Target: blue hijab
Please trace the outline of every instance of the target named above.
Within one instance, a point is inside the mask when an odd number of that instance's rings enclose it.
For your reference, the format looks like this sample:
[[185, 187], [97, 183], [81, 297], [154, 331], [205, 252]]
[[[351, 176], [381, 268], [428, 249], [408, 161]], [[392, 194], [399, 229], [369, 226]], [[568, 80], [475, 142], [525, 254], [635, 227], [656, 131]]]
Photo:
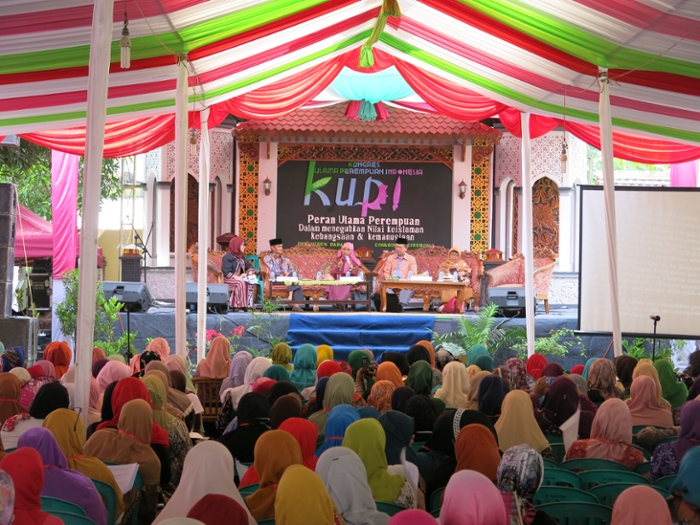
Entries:
[[330, 412], [326, 423], [325, 432], [325, 442], [319, 447], [315, 453], [315, 457], [320, 457], [320, 455], [331, 447], [342, 446], [342, 442], [348, 427], [354, 422], [359, 420], [360, 416], [357, 409], [349, 405], [343, 405], [335, 406]]
[[315, 385], [316, 381], [316, 369], [317, 353], [315, 347], [310, 344], [302, 344], [296, 352], [293, 363], [295, 368], [290, 375], [290, 379], [300, 392], [307, 388]]
[[584, 370], [581, 375], [588, 381], [589, 377], [590, 369], [592, 365], [598, 358], [590, 358], [586, 363], [584, 369]]
[[385, 432], [386, 438], [385, 449], [388, 465], [397, 465], [401, 464], [400, 456], [402, 449], [406, 448], [406, 459], [411, 462], [417, 465], [418, 463], [416, 452], [412, 449], [410, 443], [414, 434], [414, 419], [399, 411], [391, 410], [386, 412], [379, 417], [379, 421]]
[[360, 419], [366, 419], [370, 418], [378, 420], [381, 415], [378, 410], [373, 407], [369, 406], [363, 406], [357, 409]]
[[697, 475], [700, 468], [700, 447], [692, 447], [684, 456], [681, 462], [677, 477], [669, 490], [669, 494], [673, 494], [676, 492], [681, 492], [683, 499], [692, 505], [696, 506], [700, 506], [700, 476]]

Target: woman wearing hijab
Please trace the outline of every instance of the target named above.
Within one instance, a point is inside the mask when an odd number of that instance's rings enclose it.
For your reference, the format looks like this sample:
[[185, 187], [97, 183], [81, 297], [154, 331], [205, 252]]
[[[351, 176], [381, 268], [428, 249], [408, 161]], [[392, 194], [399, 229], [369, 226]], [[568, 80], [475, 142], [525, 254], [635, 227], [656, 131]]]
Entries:
[[[367, 271], [355, 253], [353, 244], [349, 242], [345, 242], [341, 247], [332, 261], [332, 265], [326, 275], [324, 275], [324, 280], [338, 280], [339, 277], [349, 275], [358, 276], [361, 271]], [[332, 285], [326, 287], [326, 297], [329, 302], [339, 301], [346, 301], [351, 293], [352, 283], [345, 285]]]
[[205, 441], [193, 447], [186, 458], [181, 481], [174, 494], [152, 525], [157, 525], [169, 519], [187, 516], [194, 506], [204, 497], [211, 494], [217, 494], [230, 497], [246, 510], [248, 525], [257, 525], [255, 521], [248, 511], [239, 492], [234, 483], [234, 461], [228, 450], [222, 445], [215, 441]]
[[426, 347], [422, 345], [416, 344], [411, 347], [406, 355], [409, 365], [412, 366], [416, 363], [420, 361], [426, 361], [430, 366], [430, 354]]
[[359, 413], [354, 407], [347, 405], [339, 405], [330, 410], [325, 429], [327, 434], [324, 438], [323, 444], [319, 447], [315, 453], [316, 457], [320, 457], [324, 452], [333, 447], [340, 447], [344, 438], [347, 429], [351, 424], [360, 419]]
[[507, 393], [506, 383], [498, 376], [490, 375], [482, 380], [479, 386], [478, 399], [478, 410], [489, 417], [494, 424], [501, 414], [503, 400]]
[[85, 455], [83, 442], [84, 430], [82, 419], [79, 414], [71, 410], [61, 408], [48, 415], [43, 423], [43, 427], [49, 430], [55, 438], [57, 443], [67, 460], [68, 468], [81, 473], [89, 478], [98, 480], [108, 484], [114, 489], [116, 497], [116, 515], [119, 516], [124, 510], [124, 500], [123, 495], [112, 473], [103, 462], [96, 458]]
[[453, 362], [459, 360], [448, 351], [443, 349], [439, 349], [435, 354], [435, 366], [441, 373], [444, 368], [448, 363]]
[[303, 344], [298, 349], [294, 358], [294, 370], [291, 372], [290, 379], [300, 392], [309, 387], [314, 385], [316, 381], [316, 364], [317, 358], [316, 349], [311, 344]]
[[21, 392], [21, 382], [19, 378], [13, 374], [12, 373], [0, 373], [0, 424], [3, 426], [6, 420], [15, 415], [27, 412], [26, 408], [19, 404]]
[[276, 401], [270, 410], [270, 423], [272, 429], [276, 429], [285, 421], [290, 418], [298, 418], [302, 417], [302, 403], [299, 395], [292, 393], [283, 396]]
[[[554, 381], [549, 388], [544, 403], [541, 408], [539, 399], [546, 390], [546, 385], [541, 378], [538, 382], [531, 397], [534, 408], [535, 419], [545, 435], [562, 436], [560, 426], [574, 415], [579, 408], [580, 404], [578, 390], [574, 382], [563, 375]], [[583, 439], [589, 437], [594, 414], [592, 412], [586, 411], [581, 407], [578, 436]]]
[[671, 516], [665, 499], [655, 490], [648, 486], [640, 485], [625, 489], [614, 502], [611, 525], [636, 525], [642, 523], [652, 523], [656, 525], [672, 525]]
[[589, 369], [588, 384], [588, 396], [594, 403], [599, 404], [606, 400], [616, 398], [621, 398], [621, 394], [616, 385], [617, 379], [615, 365], [608, 359], [601, 358], [593, 362]]
[[295, 367], [291, 364], [293, 358], [293, 354], [291, 348], [287, 343], [282, 342], [277, 344], [276, 344], [272, 351], [271, 355], [272, 363], [276, 365], [282, 365], [286, 370], [291, 372]]
[[98, 347], [94, 347], [92, 353], [92, 365], [94, 366], [95, 363], [100, 360], [108, 358], [105, 352], [102, 348]]
[[192, 393], [197, 392], [190, 377], [190, 363], [187, 357], [176, 354], [171, 354], [164, 361], [165, 366], [169, 372], [175, 371], [176, 370], [182, 373], [186, 380], [186, 388], [182, 393]]
[[469, 392], [470, 380], [465, 367], [461, 362], [456, 361], [446, 365], [443, 371], [443, 382], [442, 387], [435, 392], [435, 397], [442, 400], [445, 404], [447, 408], [456, 408], [466, 401]]
[[244, 463], [253, 463], [256, 442], [262, 434], [270, 430], [270, 408], [268, 400], [262, 394], [250, 392], [243, 397], [239, 405], [236, 428], [220, 437], [218, 441], [228, 449], [231, 454], [237, 460]]
[[391, 401], [391, 410], [397, 410], [405, 413], [406, 406], [408, 402], [415, 394], [411, 388], [406, 386], [402, 386], [395, 389], [392, 394]]
[[41, 495], [44, 485], [45, 471], [40, 454], [32, 448], [26, 447], [6, 455], [0, 462], [0, 468], [12, 477], [14, 488], [14, 507], [12, 525], [63, 525], [63, 520], [41, 511]]
[[248, 515], [245, 506], [228, 496], [220, 494], [208, 494], [198, 501], [187, 514], [188, 518], [195, 519], [206, 525], [219, 525], [224, 520], [231, 525], [248, 525]]
[[190, 428], [194, 421], [194, 405], [190, 398], [185, 394], [177, 389], [173, 388], [171, 375], [166, 365], [160, 361], [151, 361], [145, 368], [146, 375], [155, 374], [165, 385], [167, 397], [166, 399], [168, 412], [179, 419], [184, 419], [187, 427]]
[[544, 465], [542, 457], [536, 450], [524, 443], [507, 449], [499, 464], [497, 474], [497, 486], [502, 495], [506, 513], [510, 518], [510, 523], [529, 525], [533, 524], [541, 512], [536, 512], [532, 504], [532, 500], [542, 484], [544, 472]]
[[661, 477], [677, 474], [681, 462], [688, 451], [700, 444], [700, 399], [686, 402], [683, 406], [680, 413], [680, 431], [678, 440], [672, 443], [659, 444], [655, 449], [652, 460], [652, 468], [651, 481], [653, 482]]
[[671, 410], [671, 405], [663, 396], [663, 391], [658, 372], [652, 363], [648, 360], [641, 360], [635, 368], [633, 374], [633, 380], [641, 376], [646, 376], [652, 378], [655, 383], [657, 391], [657, 400], [664, 406]]
[[329, 345], [323, 344], [316, 347], [317, 357], [317, 368], [325, 361], [334, 361], [334, 353], [332, 348]]
[[481, 355], [490, 355], [486, 347], [482, 344], [478, 344], [472, 346], [468, 352], [467, 365], [468, 366], [474, 365], [477, 357]]
[[386, 361], [388, 362], [383, 362], [378, 366], [376, 374], [376, 381], [380, 381], [384, 380], [392, 382], [397, 388], [404, 386], [403, 378], [397, 366], [394, 363]]
[[510, 358], [505, 362], [505, 366], [510, 372], [510, 390], [522, 390], [529, 393], [531, 388], [528, 382], [528, 375], [525, 363], [520, 358]]
[[[240, 401], [244, 395], [252, 392], [252, 387], [256, 380], [263, 376], [264, 372], [272, 365], [269, 360], [263, 357], [255, 357], [246, 368], [243, 385], [224, 391], [222, 398], [223, 405], [217, 423], [217, 428], [224, 430], [228, 426], [234, 416]], [[273, 388], [268, 392], [272, 392]]]
[[652, 378], [645, 376], [640, 376], [633, 380], [629, 391], [630, 397], [626, 402], [630, 411], [633, 426], [644, 425], [658, 426], [668, 428], [673, 427], [673, 416], [671, 410], [659, 402], [657, 396], [657, 388]]
[[392, 394], [397, 387], [391, 381], [384, 380], [380, 381], [377, 381], [372, 387], [370, 394], [367, 399], [368, 404], [378, 410], [381, 414], [391, 409]]
[[557, 363], [548, 363], [542, 370], [542, 375], [546, 377], [551, 377], [555, 378], [560, 376], [564, 374], [564, 371], [561, 365]]
[[353, 380], [346, 374], [342, 373], [333, 375], [328, 380], [323, 399], [322, 408], [310, 416], [308, 420], [317, 425], [319, 432], [319, 436], [325, 436], [325, 430], [330, 411], [338, 405], [352, 405], [355, 394]]
[[[272, 365], [263, 373], [263, 377], [266, 378], [272, 379], [276, 382], [281, 381], [290, 382], [290, 374], [283, 366], [279, 365]], [[338, 363], [328, 362], [331, 363], [336, 364]], [[333, 374], [328, 374], [329, 376]]]
[[110, 362], [110, 360], [106, 358], [102, 359], [100, 359], [94, 362], [92, 366], [92, 376], [96, 379], [99, 374], [99, 373], [106, 364]]
[[26, 369], [20, 367], [16, 367], [11, 369], [9, 373], [19, 378], [21, 386], [20, 395], [20, 405], [28, 408], [36, 395], [37, 389], [35, 381]]
[[[614, 361], [617, 377], [623, 389], [622, 399], [628, 399], [630, 396], [630, 390], [633, 379], [634, 370], [638, 363], [636, 359], [627, 355], [623, 355], [616, 357]], [[574, 373], [572, 369], [572, 374]]]
[[538, 380], [542, 376], [542, 372], [544, 368], [548, 363], [546, 358], [540, 354], [534, 354], [529, 356], [526, 362], [526, 368], [527, 372], [534, 380]]
[[404, 354], [396, 352], [383, 352], [381, 356], [382, 363], [387, 362], [391, 362], [395, 364], [399, 370], [402, 376], [407, 376], [410, 370], [410, 366], [406, 357]]
[[117, 361], [108, 361], [99, 372], [96, 379], [101, 392], [104, 392], [107, 386], [112, 383], [132, 375], [128, 366]]
[[285, 470], [292, 465], [303, 465], [302, 453], [298, 443], [290, 433], [280, 430], [271, 430], [260, 437], [255, 445], [254, 460], [254, 466], [260, 480], [260, 487], [252, 494], [246, 498], [246, 503], [253, 517], [259, 521], [265, 519], [275, 519], [275, 498], [278, 485]]
[[482, 371], [493, 372], [495, 368], [492, 357], [489, 355], [478, 355], [475, 361], [475, 365], [479, 367]]
[[625, 465], [632, 470], [645, 461], [644, 457], [641, 451], [632, 446], [632, 419], [626, 404], [621, 399], [609, 399], [603, 403], [597, 412], [593, 421], [590, 439], [578, 440], [567, 451], [566, 459], [587, 458], [595, 458], [604, 459]]
[[18, 443], [18, 448], [25, 447], [30, 447], [38, 451], [42, 458], [45, 472], [45, 480], [42, 495], [57, 498], [76, 504], [84, 510], [87, 517], [97, 525], [107, 525], [107, 512], [98, 492], [88, 477], [81, 473], [68, 468], [68, 463], [51, 432], [44, 428], [33, 428], [23, 434]]
[[463, 470], [454, 474], [449, 480], [444, 493], [444, 501], [440, 511], [440, 525], [508, 525], [505, 508], [502, 497], [498, 490], [490, 480], [481, 473], [469, 470]]
[[[676, 478], [669, 490], [668, 504], [673, 521], [679, 525], [700, 525], [700, 480], [698, 476], [700, 469], [700, 448], [696, 447], [688, 451], [683, 458]], [[0, 463], [0, 468], [2, 468], [2, 463]]]
[[421, 340], [416, 343], [416, 345], [419, 345], [424, 347], [429, 353], [431, 367], [435, 368], [436, 364], [435, 355], [435, 351], [433, 346], [432, 343], [426, 340]]
[[467, 395], [467, 399], [458, 408], [473, 410], [478, 410], [479, 404], [479, 391], [481, 383], [484, 379], [492, 375], [486, 371], [482, 371], [473, 376], [470, 381], [470, 386]]
[[432, 382], [433, 374], [432, 369], [427, 362], [421, 360], [416, 362], [411, 367], [406, 382], [406, 386], [412, 388], [416, 395], [426, 395], [430, 396], [432, 391]]
[[420, 443], [424, 443], [429, 439], [432, 434], [433, 428], [438, 415], [436, 408], [428, 396], [414, 396], [406, 403], [405, 413], [414, 420], [414, 441]]
[[55, 375], [56, 379], [60, 379], [67, 371], [70, 365], [72, 356], [72, 352], [67, 343], [62, 341], [60, 342], [53, 342], [48, 344], [44, 352], [44, 359], [54, 364]]
[[532, 408], [532, 403], [528, 394], [520, 390], [513, 390], [505, 396], [502, 406], [501, 416], [495, 425], [495, 429], [498, 434], [500, 449], [505, 451], [519, 445], [527, 445], [545, 457], [553, 458], [551, 447], [537, 423]]
[[378, 511], [369, 486], [365, 467], [358, 455], [353, 451], [345, 447], [334, 447], [324, 452], [320, 457], [316, 469], [337, 509], [345, 521], [347, 525], [387, 525], [390, 519], [388, 515]]
[[303, 465], [315, 472], [315, 470], [318, 458], [315, 454], [318, 432], [317, 427], [312, 423], [304, 419], [296, 417], [287, 419], [279, 426], [279, 430], [283, 430], [291, 434], [296, 440], [300, 447], [303, 461]]
[[247, 277], [256, 274], [255, 269], [251, 263], [245, 256], [245, 252], [246, 244], [243, 238], [236, 236], [230, 240], [227, 253], [222, 258], [222, 264], [221, 269], [224, 279], [224, 283], [228, 285], [231, 292], [231, 296], [230, 307], [236, 311], [243, 312], [245, 308], [251, 308], [253, 305], [253, 300], [255, 292], [255, 286], [251, 285], [246, 281]]
[[245, 375], [247, 368], [253, 360], [253, 356], [249, 353], [245, 351], [239, 351], [234, 354], [231, 363], [228, 377], [223, 380], [219, 392], [222, 399], [226, 390], [242, 386], [244, 383]]
[[389, 411], [379, 416], [379, 421], [385, 431], [386, 439], [385, 451], [388, 465], [401, 465], [401, 452], [405, 449], [406, 460], [416, 465], [422, 478], [428, 480], [443, 459], [441, 455], [426, 451], [415, 451], [411, 448], [414, 432], [414, 422], [412, 418], [400, 412], [394, 411]]
[[169, 344], [166, 339], [159, 337], [153, 339], [147, 346], [145, 350], [147, 351], [151, 351], [157, 354], [162, 362], [165, 362], [171, 354], [171, 350]]
[[297, 465], [292, 465], [284, 472], [279, 483], [274, 502], [275, 523], [281, 525], [345, 525], [345, 522], [336, 508], [321, 479], [314, 472]]
[[348, 426], [343, 442], [343, 446], [353, 450], [360, 458], [365, 467], [368, 481], [374, 500], [393, 503], [404, 508], [416, 508], [417, 498], [411, 485], [401, 474], [393, 475], [388, 472], [388, 464], [385, 452], [386, 438], [384, 431], [380, 423], [373, 419], [362, 419]]
[[53, 382], [45, 385], [40, 388], [28, 412], [21, 413], [8, 418], [2, 426], [2, 430], [0, 434], [2, 441], [4, 447], [13, 449], [18, 447], [18, 441], [23, 434], [32, 428], [41, 427], [45, 418], [52, 412], [60, 408], [69, 408], [69, 397], [67, 389], [58, 382]]
[[23, 347], [19, 346], [7, 348], [2, 354], [2, 372], [8, 372], [12, 369], [18, 367], [23, 367], [25, 362], [25, 356]]
[[673, 410], [680, 407], [687, 400], [688, 394], [688, 390], [685, 384], [678, 380], [670, 360], [665, 359], [654, 362], [653, 366], [657, 370], [662, 389], [662, 395], [670, 404]]
[[220, 335], [214, 338], [212, 342], [208, 353], [206, 359], [202, 360], [197, 367], [196, 376], [205, 378], [224, 379], [228, 377], [231, 362], [230, 351], [230, 341], [225, 337]]
[[570, 380], [574, 382], [576, 385], [580, 396], [582, 396], [588, 399], [588, 382], [579, 374], [572, 374], [568, 376]]

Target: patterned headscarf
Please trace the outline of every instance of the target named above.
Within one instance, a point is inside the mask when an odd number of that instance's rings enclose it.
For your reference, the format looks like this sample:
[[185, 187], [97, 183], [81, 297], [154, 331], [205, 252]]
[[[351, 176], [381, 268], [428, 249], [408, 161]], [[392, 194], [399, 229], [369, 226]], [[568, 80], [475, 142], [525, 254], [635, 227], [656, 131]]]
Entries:
[[435, 363], [438, 370], [442, 371], [445, 366], [449, 363], [458, 359], [446, 350], [442, 349], [436, 352], [435, 357]]
[[619, 398], [620, 394], [616, 387], [617, 375], [615, 366], [610, 360], [601, 358], [595, 361], [591, 366], [588, 381], [590, 390], [598, 390], [604, 399]]
[[516, 506], [515, 510], [519, 510], [518, 514], [524, 516], [531, 513], [532, 507], [525, 504], [525, 501], [531, 501], [543, 481], [544, 468], [543, 459], [539, 453], [528, 445], [522, 444], [509, 448], [503, 455], [497, 471], [497, 486], [499, 491], [504, 494], [513, 495], [513, 500]]
[[376, 409], [381, 413], [383, 413], [392, 409], [391, 402], [392, 394], [396, 387], [392, 382], [386, 380], [382, 380], [375, 383], [372, 387], [371, 392], [367, 400], [368, 404]]
[[525, 363], [520, 358], [510, 358], [505, 362], [505, 366], [510, 372], [510, 386], [511, 390], [522, 390], [526, 392], [530, 392], [530, 388], [527, 379], [527, 371]]

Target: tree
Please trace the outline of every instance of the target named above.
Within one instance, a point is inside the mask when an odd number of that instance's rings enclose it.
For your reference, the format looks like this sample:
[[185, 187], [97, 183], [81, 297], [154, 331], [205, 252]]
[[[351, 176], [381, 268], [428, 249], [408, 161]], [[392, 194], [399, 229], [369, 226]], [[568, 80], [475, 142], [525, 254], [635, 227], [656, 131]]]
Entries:
[[[51, 198], [51, 150], [22, 139], [19, 148], [0, 147], [0, 182], [13, 182], [17, 187], [18, 197], [21, 204], [45, 219], [50, 221], [52, 217]], [[122, 191], [119, 170], [120, 163], [119, 159], [103, 159], [101, 199], [114, 200], [120, 197]], [[79, 170], [78, 207], [82, 208], [82, 201], [83, 157], [80, 157]]]

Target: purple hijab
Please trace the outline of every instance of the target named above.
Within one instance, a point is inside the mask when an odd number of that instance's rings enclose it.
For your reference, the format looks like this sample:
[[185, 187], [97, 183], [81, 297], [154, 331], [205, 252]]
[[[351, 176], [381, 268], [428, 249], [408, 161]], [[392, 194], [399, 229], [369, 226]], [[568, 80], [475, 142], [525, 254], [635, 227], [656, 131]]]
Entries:
[[677, 459], [679, 463], [690, 449], [700, 444], [700, 400], [693, 400], [685, 403], [681, 408], [680, 421], [681, 429], [678, 440], [671, 444]]
[[45, 478], [44, 485], [41, 495], [57, 498], [71, 502], [81, 507], [86, 513], [87, 517], [97, 525], [107, 525], [108, 521], [107, 512], [100, 496], [90, 479], [81, 473], [68, 468], [67, 460], [57, 443], [53, 434], [47, 428], [40, 427], [30, 429], [20, 436], [17, 448], [29, 447], [38, 451], [42, 458]]
[[246, 370], [253, 358], [251, 354], [245, 351], [238, 351], [233, 355], [230, 366], [229, 376], [223, 380], [220, 389], [220, 396], [227, 388], [234, 388], [243, 385]]

